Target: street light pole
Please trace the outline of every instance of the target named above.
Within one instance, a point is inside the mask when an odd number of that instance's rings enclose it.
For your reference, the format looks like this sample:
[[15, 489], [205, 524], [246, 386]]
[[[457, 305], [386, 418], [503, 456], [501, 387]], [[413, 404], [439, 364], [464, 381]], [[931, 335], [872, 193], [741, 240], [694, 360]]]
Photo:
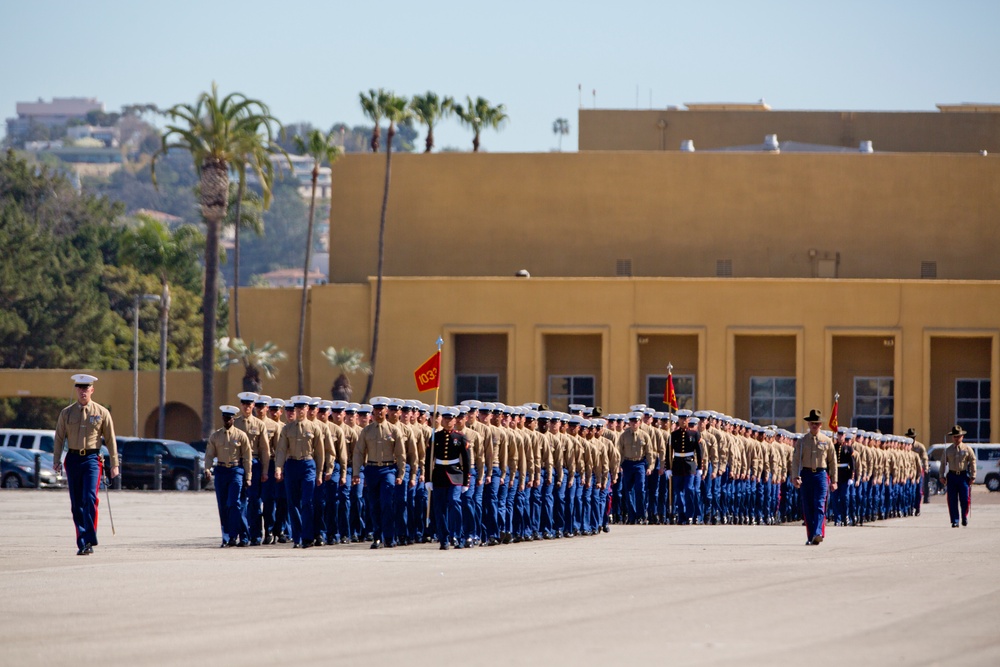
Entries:
[[134, 340], [133, 373], [133, 435], [139, 437], [138, 398], [138, 354], [139, 350], [138, 341], [138, 331], [139, 311], [140, 305], [142, 300], [160, 302], [160, 295], [142, 294], [136, 294], [134, 308], [134, 326], [133, 330]]
[[161, 439], [165, 437], [165, 409], [166, 387], [168, 325], [170, 304], [170, 295], [168, 283], [164, 282], [161, 298], [160, 347], [160, 377], [157, 432], [157, 437]]

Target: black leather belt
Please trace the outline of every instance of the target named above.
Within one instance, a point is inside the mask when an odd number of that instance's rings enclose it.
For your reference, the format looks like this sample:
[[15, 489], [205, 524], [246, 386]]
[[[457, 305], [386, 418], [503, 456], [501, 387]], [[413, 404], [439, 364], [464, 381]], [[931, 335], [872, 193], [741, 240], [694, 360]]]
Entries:
[[394, 466], [397, 464], [391, 461], [389, 462], [368, 462], [367, 465], [377, 467], [383, 467]]
[[240, 462], [231, 462], [225, 463], [221, 462], [217, 462], [218, 466], [226, 468], [232, 468], [237, 467], [243, 464]]
[[86, 456], [92, 454], [96, 454], [101, 451], [98, 449], [68, 449], [68, 453], [73, 454], [79, 456]]
[[822, 472], [826, 472], [828, 468], [822, 467], [824, 468], [814, 468], [804, 467], [800, 469], [802, 470], [814, 473]]

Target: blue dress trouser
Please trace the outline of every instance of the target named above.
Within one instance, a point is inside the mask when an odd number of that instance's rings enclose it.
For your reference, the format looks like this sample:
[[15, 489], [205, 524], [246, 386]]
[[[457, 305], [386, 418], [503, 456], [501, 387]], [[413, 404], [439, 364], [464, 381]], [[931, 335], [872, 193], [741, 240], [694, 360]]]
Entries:
[[269, 534], [281, 532], [281, 528], [276, 526], [277, 508], [277, 482], [274, 478], [274, 460], [272, 457], [269, 462], [267, 472], [268, 476], [268, 480], [259, 487], [261, 493], [262, 507], [262, 517], [264, 530]]
[[65, 467], [78, 549], [82, 549], [86, 544], [97, 545], [98, 506], [99, 502], [98, 490], [102, 474], [103, 462], [99, 452], [82, 456], [68, 452], [65, 458]]
[[971, 503], [969, 478], [966, 474], [949, 471], [947, 475], [947, 499], [950, 517], [952, 524], [956, 524], [961, 520], [967, 520]]
[[285, 461], [284, 478], [291, 528], [291, 537], [294, 543], [299, 545], [311, 542], [315, 539], [314, 498], [316, 487], [316, 465], [313, 459], [301, 460], [289, 459]]
[[262, 516], [262, 467], [259, 459], [253, 459], [251, 469], [251, 486], [245, 486], [241, 496], [245, 499], [243, 510], [244, 531], [240, 536], [241, 540], [260, 541], [262, 536], [261, 526]]
[[502, 480], [500, 470], [498, 466], [494, 466], [490, 474], [490, 482], [484, 487], [483, 514], [483, 526], [487, 539], [499, 539], [500, 535], [499, 510], [499, 494]]
[[643, 516], [643, 510], [644, 490], [646, 478], [646, 461], [629, 461], [622, 461], [622, 493], [625, 521], [630, 524], [635, 523]]
[[372, 523], [373, 540], [381, 540], [386, 545], [392, 544], [395, 536], [395, 531], [393, 507], [397, 473], [394, 465], [386, 466], [365, 466], [365, 473], [366, 487], [368, 494], [368, 501]]
[[244, 470], [242, 466], [226, 467], [216, 465], [214, 469], [216, 497], [222, 526], [222, 541], [229, 541], [237, 539], [244, 528], [242, 508], [240, 499], [244, 484]]
[[476, 526], [475, 496], [477, 485], [477, 469], [473, 466], [471, 470], [469, 487], [467, 491], [460, 492], [461, 506], [462, 524], [460, 536], [463, 541], [470, 538], [474, 539], [479, 536]]
[[803, 517], [806, 523], [807, 539], [811, 540], [817, 535], [825, 537], [826, 509], [829, 492], [829, 477], [826, 471], [822, 470], [815, 472], [801, 469], [800, 476], [802, 480], [801, 489], [801, 498]]
[[351, 467], [348, 467], [344, 484], [339, 484], [338, 488], [337, 519], [338, 533], [341, 539], [348, 539], [351, 535], [350, 526], [352, 479]]
[[394, 535], [401, 540], [405, 538], [407, 534], [408, 514], [407, 497], [407, 493], [409, 489], [410, 475], [410, 465], [406, 464], [404, 468], [403, 484], [394, 486], [393, 495], [393, 514], [395, 522], [394, 529]]
[[457, 540], [460, 547], [462, 543], [459, 539], [461, 530], [462, 518], [461, 498], [462, 486], [447, 485], [435, 486], [431, 493], [431, 500], [433, 505], [437, 537], [440, 544], [445, 545], [453, 538]]

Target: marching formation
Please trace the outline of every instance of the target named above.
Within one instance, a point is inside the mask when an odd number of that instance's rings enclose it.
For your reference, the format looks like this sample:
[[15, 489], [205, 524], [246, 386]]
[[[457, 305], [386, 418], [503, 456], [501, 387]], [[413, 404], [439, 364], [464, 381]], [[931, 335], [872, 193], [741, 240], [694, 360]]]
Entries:
[[536, 403], [514, 406], [472, 400], [436, 410], [421, 401], [376, 397], [366, 405], [302, 396], [284, 400], [246, 392], [239, 394], [241, 406], [222, 405], [224, 426], [213, 434], [206, 449], [206, 467], [216, 460], [215, 481], [223, 548], [292, 542], [295, 548], [369, 541], [372, 550], [435, 541], [445, 549], [589, 536], [609, 531], [611, 524], [723, 524], [768, 525], [804, 521], [809, 546], [823, 541], [827, 519], [844, 526], [920, 514], [927, 450], [911, 436], [886, 435], [844, 427], [824, 432], [816, 409], [804, 418], [810, 428], [805, 435], [753, 424], [712, 411], [664, 413], [636, 404], [626, 413], [603, 416], [600, 409], [572, 404], [567, 414]]

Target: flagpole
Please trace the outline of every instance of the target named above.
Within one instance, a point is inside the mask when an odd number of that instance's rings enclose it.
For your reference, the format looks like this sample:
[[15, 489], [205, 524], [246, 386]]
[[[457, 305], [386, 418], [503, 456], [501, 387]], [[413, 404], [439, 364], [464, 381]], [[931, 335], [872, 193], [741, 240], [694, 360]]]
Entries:
[[[666, 461], [662, 462], [668, 471], [672, 462], [671, 452], [672, 446], [672, 419], [671, 424], [668, 428], [667, 435], [667, 445], [665, 453]], [[671, 516], [674, 514], [672, 488], [672, 473], [668, 478], [668, 488], [667, 490], [668, 498], [665, 506], [669, 508]], [[667, 386], [669, 391], [672, 385], [672, 363], [668, 361], [668, 373]], [[672, 404], [668, 403], [668, 414], [673, 414], [673, 409]], [[668, 517], [662, 517], [661, 521], [669, 521]], [[677, 401], [675, 395], [673, 400]]]
[[[435, 438], [437, 430], [434, 420], [435, 416], [438, 411], [439, 392], [441, 383], [440, 376], [440, 354], [443, 344], [443, 339], [439, 336], [436, 342], [439, 359], [439, 372], [435, 389], [434, 408], [431, 414], [432, 432], [432, 436], [428, 444], [429, 452], [429, 465], [424, 479], [425, 484], [431, 482], [434, 465], [434, 455], [433, 451]], [[432, 521], [432, 505], [431, 498], [432, 490], [427, 495], [427, 510], [426, 514], [429, 525]], [[428, 528], [426, 525], [424, 528], [425, 534]]]

